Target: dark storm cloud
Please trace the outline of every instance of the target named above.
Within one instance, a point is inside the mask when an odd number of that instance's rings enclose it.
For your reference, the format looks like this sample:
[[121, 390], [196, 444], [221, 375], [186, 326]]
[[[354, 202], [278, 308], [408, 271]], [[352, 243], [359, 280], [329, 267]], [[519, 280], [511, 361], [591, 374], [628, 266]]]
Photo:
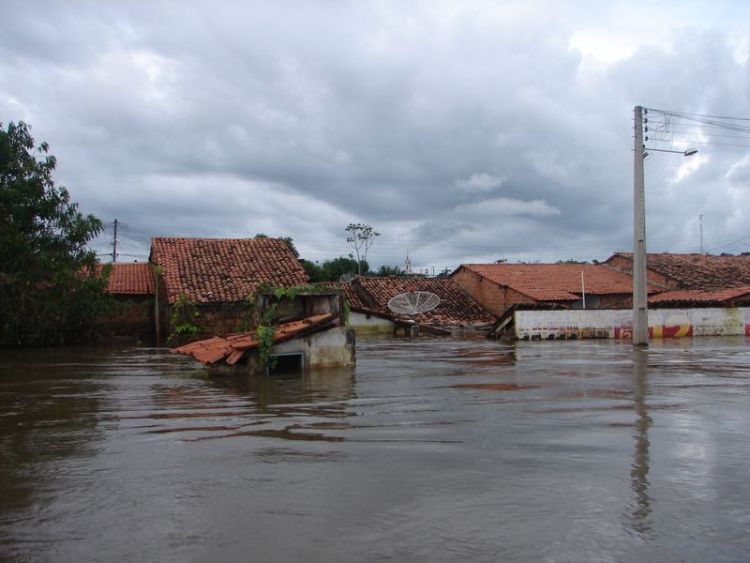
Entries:
[[[743, 114], [747, 105], [747, 58], [739, 57], [735, 36], [702, 23], [697, 13], [663, 31], [663, 43], [633, 36], [617, 9], [581, 2], [563, 7], [554, 2], [457, 4], [428, 2], [403, 7], [400, 3], [211, 3], [154, 3], [46, 5], [10, 2], [0, 25], [0, 121], [27, 119], [38, 138], [48, 140], [59, 159], [59, 178], [82, 204], [104, 218], [121, 218], [144, 249], [149, 235], [246, 236], [258, 232], [293, 236], [305, 255], [318, 259], [347, 253], [342, 229], [353, 220], [374, 223], [383, 234], [373, 250], [374, 263], [401, 262], [408, 248], [416, 262], [438, 266], [497, 257], [546, 260], [602, 257], [629, 244], [632, 216], [631, 110], [634, 104], [707, 113]], [[647, 186], [666, 184], [667, 188], [649, 192], [649, 233], [673, 250], [694, 250], [695, 217], [702, 212], [717, 243], [743, 236], [744, 211], [735, 217], [716, 203], [716, 195], [744, 205], [742, 152], [701, 152], [702, 160], [691, 168], [668, 158], [648, 162]], [[632, 52], [606, 61], [596, 60], [596, 48], [586, 48], [587, 33], [612, 25], [611, 45], [624, 37]], [[734, 5], [720, 4], [731, 15]]]

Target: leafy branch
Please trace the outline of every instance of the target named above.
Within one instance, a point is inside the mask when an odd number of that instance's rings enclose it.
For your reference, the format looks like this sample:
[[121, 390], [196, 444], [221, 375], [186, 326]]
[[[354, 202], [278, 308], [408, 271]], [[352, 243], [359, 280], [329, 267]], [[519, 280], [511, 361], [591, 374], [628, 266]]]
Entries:
[[168, 338], [167, 342], [171, 342], [175, 339], [185, 337], [189, 339], [197, 335], [199, 329], [196, 323], [200, 316], [195, 303], [191, 302], [184, 293], [179, 295], [178, 299], [172, 309], [172, 314], [170, 318], [170, 325], [173, 331]]

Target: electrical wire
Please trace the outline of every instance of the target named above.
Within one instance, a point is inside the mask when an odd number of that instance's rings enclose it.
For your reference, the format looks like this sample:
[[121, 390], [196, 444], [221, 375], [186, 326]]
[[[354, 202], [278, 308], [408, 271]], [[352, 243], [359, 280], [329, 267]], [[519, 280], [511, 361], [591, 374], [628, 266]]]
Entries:
[[[649, 127], [656, 127], [656, 130], [671, 130], [673, 133], [675, 125], [683, 127], [699, 127], [691, 123], [697, 123], [704, 127], [715, 128], [721, 130], [727, 130], [742, 133], [750, 133], [750, 125], [746, 125], [736, 122], [743, 122], [750, 121], [750, 118], [722, 116], [718, 117], [707, 115], [695, 114], [691, 114], [683, 112], [672, 112], [650, 108], [648, 108], [646, 120]], [[662, 120], [647, 117], [652, 113], [663, 116]], [[679, 122], [675, 123], [675, 118], [689, 122], [690, 123]]]
[[710, 119], [738, 120], [741, 121], [750, 121], [750, 118], [736, 117], [713, 115], [674, 111], [667, 110], [663, 110], [652, 108], [643, 108], [648, 110], [648, 112], [658, 112], [663, 114], [668, 115], [683, 117], [712, 118]]

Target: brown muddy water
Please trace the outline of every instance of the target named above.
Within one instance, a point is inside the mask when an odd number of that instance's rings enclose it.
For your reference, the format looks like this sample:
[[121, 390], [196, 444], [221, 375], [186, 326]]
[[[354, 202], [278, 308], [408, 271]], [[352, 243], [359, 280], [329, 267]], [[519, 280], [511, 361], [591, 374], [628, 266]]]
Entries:
[[510, 347], [486, 340], [436, 339], [360, 341], [357, 368], [263, 378], [210, 378], [192, 361], [152, 348], [2, 352], [0, 360], [0, 559], [15, 561], [344, 561], [750, 561], [750, 340], [710, 338], [656, 343], [646, 352], [615, 342], [531, 342]]

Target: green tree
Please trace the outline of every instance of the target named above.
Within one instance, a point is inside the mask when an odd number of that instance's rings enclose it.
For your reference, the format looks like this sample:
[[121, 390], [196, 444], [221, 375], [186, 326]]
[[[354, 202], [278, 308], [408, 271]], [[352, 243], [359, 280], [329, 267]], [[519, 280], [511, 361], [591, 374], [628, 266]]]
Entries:
[[323, 277], [325, 281], [338, 281], [343, 274], [366, 273], [369, 271], [369, 266], [366, 261], [360, 259], [359, 263], [351, 258], [343, 257], [339, 257], [329, 261], [325, 261], [322, 266]]
[[343, 274], [354, 274], [359, 270], [365, 273], [369, 273], [369, 266], [366, 261], [361, 261], [358, 268], [357, 262], [351, 258], [343, 257], [339, 257], [332, 260], [327, 260], [320, 265], [305, 259], [300, 260], [301, 265], [305, 270], [311, 283], [317, 283], [327, 281], [338, 281]]
[[49, 154], [48, 143], [41, 143], [37, 149], [28, 124], [11, 122], [5, 129], [0, 123], [0, 312], [0, 346], [48, 345], [81, 341], [91, 337], [96, 320], [111, 307], [111, 297], [105, 293], [107, 269], [98, 267], [95, 253], [87, 249], [87, 243], [102, 231], [102, 222], [92, 215], [82, 215], [64, 187], [55, 187], [52, 175], [56, 165], [55, 157]]
[[299, 261], [306, 273], [310, 282], [312, 283], [316, 283], [324, 281], [323, 276], [322, 268], [317, 264], [309, 260], [303, 259], [299, 259]]
[[382, 265], [377, 271], [376, 275], [381, 277], [400, 276], [404, 276], [405, 272], [397, 266]]
[[282, 240], [292, 252], [296, 258], [299, 258], [299, 254], [298, 250], [297, 250], [292, 238], [287, 236], [288, 237], [280, 237], [280, 240]]

